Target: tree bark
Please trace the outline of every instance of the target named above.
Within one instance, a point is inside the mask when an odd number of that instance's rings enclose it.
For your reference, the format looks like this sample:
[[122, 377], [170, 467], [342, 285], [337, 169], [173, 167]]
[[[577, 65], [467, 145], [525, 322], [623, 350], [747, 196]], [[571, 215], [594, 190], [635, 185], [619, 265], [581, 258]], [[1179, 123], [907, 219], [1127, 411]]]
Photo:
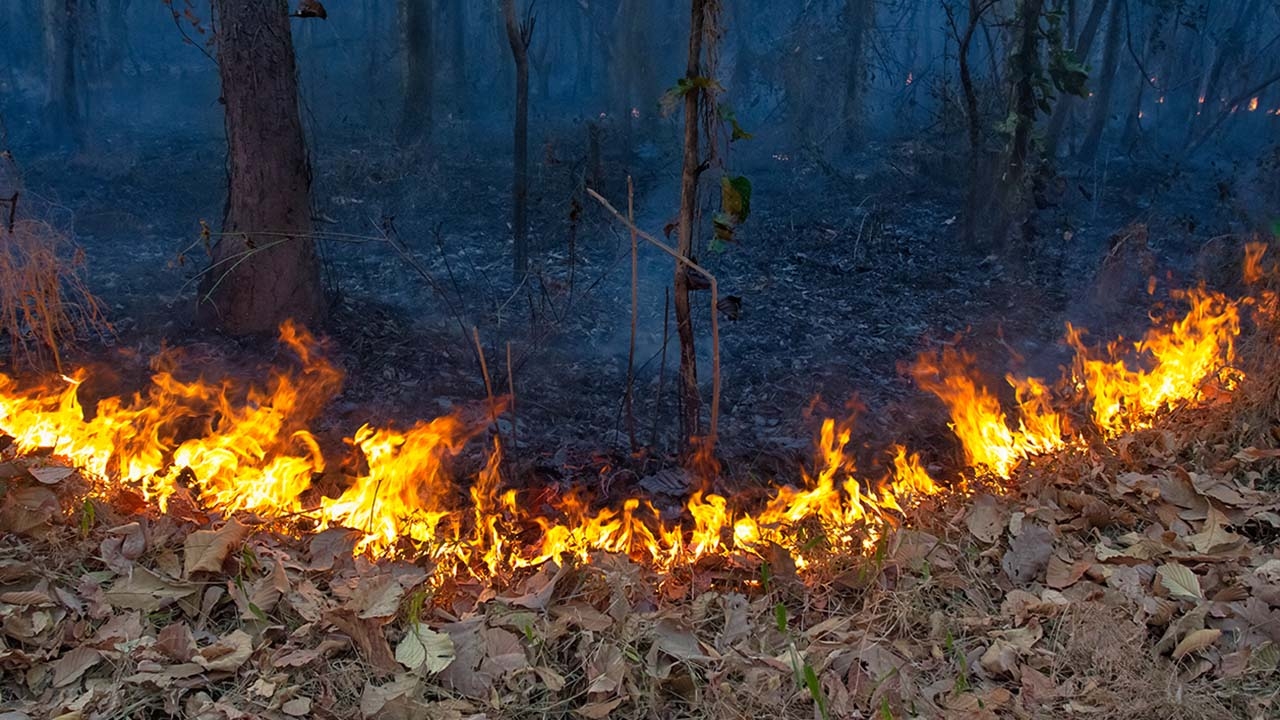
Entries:
[[322, 320], [325, 309], [316, 250], [311, 236], [310, 169], [298, 108], [297, 74], [286, 0], [213, 0], [217, 34], [217, 56], [226, 116], [229, 188], [221, 236], [212, 249], [212, 263], [201, 284], [201, 319], [237, 336], [272, 332], [288, 318], [306, 324]]
[[513, 167], [513, 278], [518, 284], [528, 272], [529, 256], [527, 230], [528, 160], [528, 101], [529, 87], [528, 32], [517, 19], [513, 0], [502, 0], [506, 30], [516, 69], [516, 99], [514, 129]]
[[426, 139], [431, 131], [434, 78], [431, 8], [428, 0], [401, 0], [400, 9], [404, 59], [402, 83], [403, 100], [400, 128], [401, 141], [412, 143]]
[[[676, 263], [674, 284], [675, 292], [674, 305], [680, 349], [680, 388], [681, 410], [680, 424], [683, 447], [687, 448], [692, 438], [700, 434], [700, 420], [701, 402], [697, 378], [697, 358], [689, 295], [690, 286], [687, 268], [681, 263]], [[697, 188], [700, 171], [699, 149], [700, 89], [692, 86], [684, 96], [685, 120], [677, 251], [681, 257], [691, 258], [697, 211]], [[700, 76], [705, 24], [706, 0], [691, 0], [691, 23], [686, 78], [692, 82]]]

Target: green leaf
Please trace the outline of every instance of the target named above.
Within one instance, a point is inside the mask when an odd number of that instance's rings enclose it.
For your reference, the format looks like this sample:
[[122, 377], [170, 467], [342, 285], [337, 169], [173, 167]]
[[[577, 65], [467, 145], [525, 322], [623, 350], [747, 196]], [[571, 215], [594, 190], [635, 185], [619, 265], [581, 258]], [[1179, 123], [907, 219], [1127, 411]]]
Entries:
[[731, 129], [730, 143], [740, 140], [748, 140], [753, 138], [753, 135], [745, 130], [739, 123], [735, 113], [731, 106], [727, 104], [721, 104], [719, 107], [719, 115], [722, 120], [730, 125]]
[[821, 717], [825, 720], [829, 717], [829, 713], [826, 699], [815, 671], [812, 666], [806, 663], [803, 669], [805, 683], [810, 695], [818, 707]]
[[788, 622], [787, 611], [786, 606], [780, 602], [775, 605], [774, 611], [777, 627], [780, 632], [785, 632], [787, 628]]

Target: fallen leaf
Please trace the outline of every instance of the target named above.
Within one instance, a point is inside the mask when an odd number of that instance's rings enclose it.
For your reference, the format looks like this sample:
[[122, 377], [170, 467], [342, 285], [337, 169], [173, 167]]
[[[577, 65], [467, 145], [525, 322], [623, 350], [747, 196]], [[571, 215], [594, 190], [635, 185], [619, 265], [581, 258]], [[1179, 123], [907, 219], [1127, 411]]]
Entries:
[[68, 477], [75, 471], [70, 467], [47, 466], [45, 467], [29, 467], [28, 472], [40, 483], [48, 485], [56, 484]]
[[128, 576], [117, 580], [104, 594], [105, 599], [113, 606], [123, 608], [140, 610], [144, 612], [153, 612], [178, 600], [196, 594], [198, 587], [192, 584], [165, 578], [145, 568], [138, 567]]
[[361, 694], [360, 711], [364, 718], [373, 718], [382, 712], [387, 705], [405, 698], [417, 691], [420, 681], [415, 675], [402, 675], [383, 685], [377, 686], [368, 681]]
[[101, 661], [101, 654], [96, 650], [86, 646], [78, 646], [62, 655], [53, 665], [53, 687], [63, 687], [76, 681], [88, 670]]
[[985, 544], [992, 544], [999, 538], [1004, 526], [999, 508], [994, 497], [985, 494], [979, 496], [972, 504], [966, 522], [967, 527], [972, 535]]
[[601, 720], [610, 716], [615, 709], [623, 702], [624, 698], [617, 697], [611, 700], [600, 702], [593, 702], [576, 709], [573, 711], [579, 716], [593, 720]]
[[1197, 576], [1188, 568], [1178, 563], [1168, 563], [1157, 568], [1157, 574], [1162, 584], [1173, 598], [1196, 601], [1204, 599]]
[[219, 530], [199, 530], [188, 536], [184, 544], [184, 576], [188, 577], [197, 572], [219, 572], [230, 551], [243, 542], [250, 532], [250, 528], [240, 523], [233, 517]]
[[1188, 655], [1205, 649], [1213, 645], [1222, 634], [1222, 630], [1215, 628], [1210, 628], [1193, 631], [1180, 641], [1172, 653], [1173, 660], [1179, 660]]
[[281, 711], [285, 714], [294, 717], [306, 717], [311, 713], [312, 701], [309, 697], [298, 697], [284, 703], [281, 707]]
[[395, 660], [411, 670], [420, 669], [430, 674], [435, 674], [445, 669], [455, 658], [453, 642], [449, 635], [437, 632], [420, 623], [412, 623], [404, 638], [398, 645], [395, 651]]
[[1043, 526], [1033, 524], [1025, 526], [1022, 534], [1010, 540], [1010, 549], [1002, 556], [1001, 567], [1009, 578], [1016, 584], [1027, 584], [1038, 578], [1047, 567], [1052, 554], [1053, 538], [1052, 532]]
[[236, 630], [213, 644], [199, 650], [193, 659], [198, 664], [209, 672], [219, 671], [233, 672], [246, 662], [252, 654], [252, 638], [242, 630]]

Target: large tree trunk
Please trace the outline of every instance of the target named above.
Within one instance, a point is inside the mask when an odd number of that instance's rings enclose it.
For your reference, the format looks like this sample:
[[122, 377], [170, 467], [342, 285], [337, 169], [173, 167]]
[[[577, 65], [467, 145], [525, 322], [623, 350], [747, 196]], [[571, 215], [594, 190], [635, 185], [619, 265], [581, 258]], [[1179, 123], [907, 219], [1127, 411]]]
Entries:
[[401, 0], [400, 9], [404, 59], [402, 83], [403, 92], [400, 131], [401, 141], [413, 142], [425, 139], [431, 131], [434, 68], [432, 61], [432, 10], [428, 0]]
[[516, 283], [520, 282], [528, 272], [529, 256], [527, 230], [528, 163], [528, 105], [529, 83], [528, 34], [517, 19], [513, 0], [502, 0], [507, 35], [513, 56], [516, 70], [516, 100], [514, 128], [513, 171], [513, 276]]
[[[683, 444], [686, 448], [692, 437], [700, 435], [700, 417], [701, 405], [697, 377], [697, 362], [694, 332], [691, 314], [689, 273], [683, 263], [677, 263], [674, 284], [675, 290], [674, 305], [680, 349], [680, 391], [681, 409], [680, 426]], [[699, 176], [699, 153], [700, 91], [694, 86], [684, 96], [685, 123], [677, 252], [682, 258], [691, 258], [697, 212], [697, 188]], [[691, 23], [686, 78], [692, 81], [701, 75], [701, 60], [705, 26], [706, 0], [691, 0]]]
[[1103, 53], [1103, 64], [1097, 91], [1094, 98], [1094, 105], [1088, 129], [1077, 157], [1085, 163], [1092, 162], [1096, 156], [1100, 141], [1109, 119], [1119, 56], [1122, 24], [1122, 11], [1126, 0], [1112, 0], [1111, 10], [1108, 20], [1108, 26]]
[[217, 54], [225, 108], [229, 163], [229, 190], [222, 235], [211, 251], [213, 262], [201, 285], [201, 317], [234, 335], [270, 333], [286, 318], [307, 324], [322, 319], [324, 306], [318, 259], [311, 235], [310, 170], [299, 114], [296, 69], [286, 0], [213, 0], [217, 31]]

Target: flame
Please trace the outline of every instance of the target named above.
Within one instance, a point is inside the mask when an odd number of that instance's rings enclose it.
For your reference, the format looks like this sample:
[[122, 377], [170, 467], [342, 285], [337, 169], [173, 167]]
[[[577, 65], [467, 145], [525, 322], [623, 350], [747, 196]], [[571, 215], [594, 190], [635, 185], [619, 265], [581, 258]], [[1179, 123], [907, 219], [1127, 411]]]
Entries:
[[1113, 435], [1148, 424], [1153, 414], [1182, 402], [1200, 399], [1204, 383], [1234, 361], [1234, 342], [1240, 331], [1239, 305], [1219, 293], [1199, 288], [1174, 295], [1191, 304], [1186, 314], [1166, 325], [1158, 324], [1149, 329], [1142, 339], [1129, 345], [1121, 339], [1110, 343], [1102, 350], [1092, 350], [1085, 345], [1083, 331], [1068, 325], [1067, 341], [1077, 352], [1075, 371], [1078, 381], [1091, 399], [1092, 421], [1104, 435]]
[[1259, 105], [1259, 97], [1254, 97], [1250, 100], [1248, 108], [1251, 113], [1257, 110]]
[[[418, 422], [405, 429], [363, 425], [346, 442], [357, 459], [337, 497], [322, 497], [311, 481], [331, 466], [311, 428], [340, 387], [342, 373], [326, 360], [318, 342], [303, 330], [286, 323], [281, 329], [281, 343], [296, 360], [271, 370], [264, 384], [180, 378], [181, 355], [166, 351], [155, 360], [149, 384], [139, 392], [86, 404], [81, 394], [89, 375], [83, 371], [29, 388], [0, 373], [0, 425], [22, 453], [46, 449], [77, 465], [93, 480], [134, 489], [162, 510], [179, 494], [189, 492], [204, 506], [224, 513], [250, 512], [264, 518], [303, 519], [313, 528], [346, 527], [360, 532], [358, 551], [376, 554], [415, 553], [431, 557], [442, 571], [487, 576], [547, 562], [588, 562], [595, 553], [619, 553], [666, 571], [711, 556], [788, 550], [803, 569], [830, 547], [870, 550], [887, 529], [903, 524], [913, 507], [933, 495], [966, 492], [965, 480], [940, 485], [911, 450], [895, 444], [884, 457], [887, 470], [867, 475], [857, 466], [850, 451], [853, 421], [828, 418], [820, 424], [810, 468], [797, 472], [797, 485], [777, 481], [755, 502], [712, 492], [725, 471], [706, 443], [696, 443], [689, 469], [694, 491], [683, 505], [657, 507], [641, 497], [612, 502], [580, 492], [534, 497], [504, 486], [504, 446], [490, 429], [501, 407], [475, 419], [458, 414]], [[952, 346], [921, 354], [910, 370], [918, 385], [944, 402], [968, 467], [980, 475], [1009, 479], [1021, 463], [1067, 446], [1078, 432], [1108, 437], [1147, 425], [1166, 408], [1203, 399], [1207, 385], [1233, 363], [1242, 303], [1202, 287], [1173, 295], [1186, 311], [1156, 320], [1136, 343], [1119, 339], [1097, 348], [1085, 344], [1085, 331], [1068, 325], [1066, 338], [1076, 357], [1062, 383], [1008, 374], [999, 393], [981, 379], [973, 356]], [[1257, 242], [1245, 248], [1244, 279], [1254, 284], [1274, 269], [1262, 267], [1266, 246]], [[478, 440], [484, 461], [468, 482], [458, 474]], [[1086, 427], [1068, 427], [1066, 408], [1088, 405]]]
[[970, 355], [951, 347], [936, 354], [926, 353], [920, 355], [911, 371], [921, 388], [938, 396], [948, 408], [951, 418], [951, 427], [961, 443], [969, 466], [1007, 478], [1016, 466], [1027, 457], [1052, 451], [1063, 447], [1063, 419], [1049, 407], [1049, 388], [1037, 379], [1018, 379], [1010, 376], [1006, 379], [1014, 388], [1020, 416], [1016, 427], [1012, 426], [997, 398], [976, 380], [975, 359]]

